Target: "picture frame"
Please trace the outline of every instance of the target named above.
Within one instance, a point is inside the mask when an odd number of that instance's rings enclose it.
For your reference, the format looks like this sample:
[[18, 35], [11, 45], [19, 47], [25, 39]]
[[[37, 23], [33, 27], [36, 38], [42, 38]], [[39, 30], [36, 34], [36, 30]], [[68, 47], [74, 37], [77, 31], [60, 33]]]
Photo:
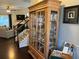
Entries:
[[78, 24], [79, 22], [78, 18], [79, 14], [78, 15], [79, 11], [79, 6], [71, 6], [69, 7], [65, 7], [64, 10], [64, 16], [63, 23], [74, 24]]
[[74, 11], [68, 11], [68, 19], [75, 19], [76, 15], [75, 16], [76, 12]]
[[71, 52], [71, 50], [72, 44], [68, 42], [64, 42], [63, 52], [62, 50], [62, 52], [66, 54], [70, 54]]

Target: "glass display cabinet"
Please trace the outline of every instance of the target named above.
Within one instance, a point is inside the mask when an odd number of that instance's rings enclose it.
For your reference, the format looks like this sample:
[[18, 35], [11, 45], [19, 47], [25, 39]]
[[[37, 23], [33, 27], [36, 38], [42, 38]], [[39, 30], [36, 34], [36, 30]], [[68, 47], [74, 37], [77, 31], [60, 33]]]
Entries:
[[58, 32], [58, 28], [59, 24], [58, 26], [59, 19], [59, 15], [60, 3], [58, 0], [47, 0], [43, 1], [37, 4], [30, 7], [29, 8], [30, 20], [29, 24], [30, 26], [30, 40], [29, 51], [28, 51], [34, 58], [39, 59], [48, 59], [49, 55], [57, 46]]

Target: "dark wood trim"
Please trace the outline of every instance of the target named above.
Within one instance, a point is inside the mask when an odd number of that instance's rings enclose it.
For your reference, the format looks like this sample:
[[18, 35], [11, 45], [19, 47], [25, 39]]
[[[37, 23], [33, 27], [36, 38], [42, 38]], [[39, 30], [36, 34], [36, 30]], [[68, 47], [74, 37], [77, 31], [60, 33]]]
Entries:
[[9, 16], [9, 27], [12, 28], [12, 18], [10, 13]]

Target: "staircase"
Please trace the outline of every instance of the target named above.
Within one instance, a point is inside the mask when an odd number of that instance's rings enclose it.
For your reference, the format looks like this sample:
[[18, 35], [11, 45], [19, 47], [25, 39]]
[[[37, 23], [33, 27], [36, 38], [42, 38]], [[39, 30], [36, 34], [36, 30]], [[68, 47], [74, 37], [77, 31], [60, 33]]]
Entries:
[[14, 34], [15, 42], [18, 42], [19, 45], [19, 40], [18, 35], [22, 33], [25, 29], [28, 29], [28, 24], [29, 20], [27, 19], [25, 20], [23, 20], [19, 22], [19, 23], [14, 26]]

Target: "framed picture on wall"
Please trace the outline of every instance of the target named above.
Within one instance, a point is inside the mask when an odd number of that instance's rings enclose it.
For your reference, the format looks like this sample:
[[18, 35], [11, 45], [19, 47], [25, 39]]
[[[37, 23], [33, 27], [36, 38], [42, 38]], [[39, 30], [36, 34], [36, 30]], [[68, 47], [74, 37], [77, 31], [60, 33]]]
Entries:
[[65, 7], [64, 10], [64, 16], [63, 23], [76, 24], [78, 24], [79, 22], [78, 18], [79, 14], [78, 15], [79, 11], [79, 6], [72, 6], [70, 7]]

